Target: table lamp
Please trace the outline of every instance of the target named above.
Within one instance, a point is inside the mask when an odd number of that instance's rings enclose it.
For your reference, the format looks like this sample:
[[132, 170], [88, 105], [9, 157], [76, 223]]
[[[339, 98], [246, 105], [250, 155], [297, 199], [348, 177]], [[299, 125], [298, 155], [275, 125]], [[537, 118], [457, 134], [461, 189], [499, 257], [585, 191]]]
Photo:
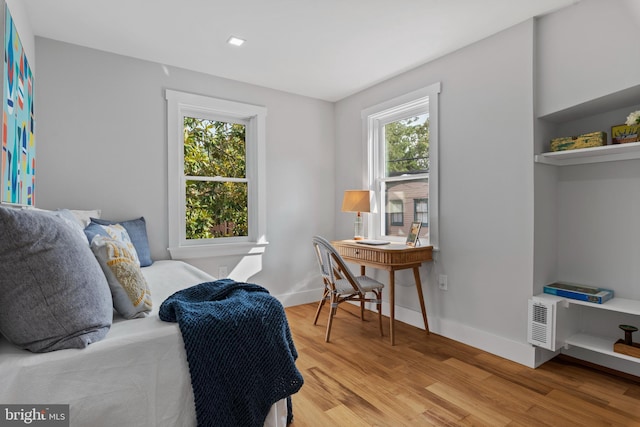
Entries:
[[361, 212], [371, 212], [371, 192], [367, 190], [345, 190], [341, 212], [357, 212], [356, 220], [354, 226], [354, 240], [363, 240], [363, 224], [361, 214]]

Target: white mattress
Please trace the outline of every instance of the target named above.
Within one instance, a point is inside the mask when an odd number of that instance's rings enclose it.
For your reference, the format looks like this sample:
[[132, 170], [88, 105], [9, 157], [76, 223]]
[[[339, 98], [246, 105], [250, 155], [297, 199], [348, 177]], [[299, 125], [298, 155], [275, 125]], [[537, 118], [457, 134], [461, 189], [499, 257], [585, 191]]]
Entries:
[[[83, 349], [71, 349], [39, 354], [18, 349], [0, 338], [0, 404], [70, 404], [70, 425], [80, 427], [173, 426], [196, 426], [195, 411], [189, 373], [182, 338], [177, 324], [160, 321], [157, 314], [161, 303], [177, 290], [203, 282], [213, 280], [211, 276], [196, 268], [180, 261], [156, 261], [153, 265], [142, 270], [150, 286], [153, 300], [153, 311], [147, 318], [126, 320], [116, 315], [112, 326], [106, 338]], [[286, 399], [274, 404], [264, 426], [286, 426]]]

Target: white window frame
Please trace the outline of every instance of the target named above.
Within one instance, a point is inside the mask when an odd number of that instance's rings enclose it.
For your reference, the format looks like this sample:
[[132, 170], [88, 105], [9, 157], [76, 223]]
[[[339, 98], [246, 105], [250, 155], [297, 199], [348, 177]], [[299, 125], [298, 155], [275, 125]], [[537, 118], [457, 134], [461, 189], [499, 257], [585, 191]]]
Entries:
[[[167, 103], [168, 168], [168, 197], [169, 249], [172, 259], [184, 259], [204, 257], [259, 254], [263, 253], [268, 242], [266, 236], [266, 198], [265, 167], [266, 119], [267, 111], [265, 107], [166, 89], [165, 96]], [[246, 180], [248, 187], [248, 236], [210, 239], [186, 239], [186, 198], [185, 191], [187, 178], [184, 173], [184, 116], [214, 120], [246, 123]]]
[[404, 242], [406, 238], [399, 236], [389, 236], [383, 235], [385, 208], [383, 201], [382, 188], [385, 181], [385, 162], [383, 140], [384, 125], [414, 115], [428, 113], [430, 138], [429, 143], [429, 173], [412, 175], [406, 179], [412, 180], [423, 178], [428, 179], [429, 185], [429, 242], [420, 242], [433, 246], [436, 251], [439, 247], [438, 218], [438, 165], [438, 142], [439, 138], [438, 125], [438, 99], [442, 84], [438, 82], [428, 86], [365, 109], [361, 112], [366, 158], [366, 187], [373, 191], [378, 209], [369, 217], [368, 230], [368, 235], [375, 239], [382, 239], [398, 242]]

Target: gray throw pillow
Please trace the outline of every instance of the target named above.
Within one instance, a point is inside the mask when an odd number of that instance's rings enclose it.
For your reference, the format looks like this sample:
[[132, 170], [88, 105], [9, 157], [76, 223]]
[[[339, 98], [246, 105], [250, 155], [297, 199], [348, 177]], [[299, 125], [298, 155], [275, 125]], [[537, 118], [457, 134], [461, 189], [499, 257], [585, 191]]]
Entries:
[[48, 213], [31, 210], [0, 207], [0, 331], [5, 338], [17, 346], [35, 352], [45, 352], [69, 348], [82, 348], [103, 338], [109, 330], [113, 315], [113, 306], [108, 284], [99, 264], [85, 240], [60, 218]]

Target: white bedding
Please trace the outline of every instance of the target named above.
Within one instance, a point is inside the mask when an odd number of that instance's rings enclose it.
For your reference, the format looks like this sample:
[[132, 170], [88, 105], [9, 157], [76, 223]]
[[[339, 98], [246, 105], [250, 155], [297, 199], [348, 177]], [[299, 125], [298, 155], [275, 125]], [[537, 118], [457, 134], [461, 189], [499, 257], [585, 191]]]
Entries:
[[[153, 265], [142, 270], [150, 286], [153, 300], [153, 310], [147, 318], [126, 320], [117, 315], [106, 338], [83, 349], [70, 349], [38, 354], [19, 349], [0, 338], [0, 404], [70, 404], [70, 426], [119, 427], [196, 426], [195, 412], [186, 355], [178, 325], [161, 321], [157, 314], [161, 303], [177, 290], [203, 282], [213, 280], [211, 276], [196, 268], [180, 261], [156, 261]], [[281, 400], [273, 406], [264, 426], [274, 427], [286, 425], [286, 400]]]

